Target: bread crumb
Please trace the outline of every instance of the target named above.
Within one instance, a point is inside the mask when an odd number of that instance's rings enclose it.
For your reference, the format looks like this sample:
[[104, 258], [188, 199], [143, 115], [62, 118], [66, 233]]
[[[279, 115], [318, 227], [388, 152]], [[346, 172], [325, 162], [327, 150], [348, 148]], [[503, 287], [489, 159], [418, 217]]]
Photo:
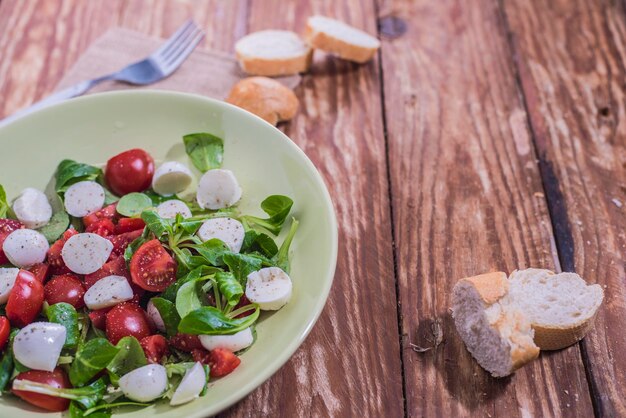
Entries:
[[545, 197], [544, 193], [540, 192], [536, 192], [535, 191], [534, 196], [538, 198], [543, 198]]
[[613, 198], [612, 201], [618, 208], [621, 208], [623, 205], [621, 201], [616, 198]]

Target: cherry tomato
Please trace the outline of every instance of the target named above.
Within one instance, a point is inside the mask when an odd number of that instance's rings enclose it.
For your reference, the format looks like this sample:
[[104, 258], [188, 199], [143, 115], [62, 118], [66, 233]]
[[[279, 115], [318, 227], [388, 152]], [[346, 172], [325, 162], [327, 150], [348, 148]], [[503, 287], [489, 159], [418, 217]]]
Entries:
[[45, 283], [49, 276], [50, 270], [50, 268], [48, 264], [44, 263], [39, 263], [34, 265], [28, 269], [34, 275], [36, 279], [42, 283], [42, 284]]
[[84, 285], [87, 290], [99, 280], [105, 277], [113, 275], [122, 276], [128, 280], [134, 293], [134, 297], [130, 302], [140, 303], [138, 302], [145, 292], [146, 291], [133, 283], [132, 283], [130, 274], [126, 266], [126, 263], [123, 257], [119, 257], [106, 263], [102, 268], [91, 274], [85, 276]]
[[156, 334], [143, 338], [140, 342], [149, 363], [159, 364], [165, 356], [166, 357], [169, 353], [167, 340], [164, 336]]
[[[31, 381], [48, 385], [58, 388], [72, 388], [71, 384], [65, 372], [60, 367], [56, 367], [52, 372], [35, 370], [30, 370], [17, 375], [15, 379]], [[64, 411], [69, 408], [70, 400], [54, 396], [40, 394], [28, 391], [13, 390], [12, 392], [17, 396], [29, 403], [49, 411], [60, 412]]]
[[197, 335], [192, 335], [179, 333], [170, 338], [169, 343], [170, 345], [179, 350], [187, 352], [193, 352], [193, 350], [204, 349]]
[[81, 281], [74, 275], [68, 274], [53, 277], [44, 287], [44, 292], [45, 300], [51, 305], [62, 302], [69, 303], [77, 309], [82, 308], [84, 305], [83, 297], [85, 293], [85, 289]]
[[220, 377], [228, 375], [238, 367], [241, 361], [234, 353], [229, 350], [221, 348], [217, 348], [210, 351], [209, 356], [210, 373], [211, 377]]
[[140, 340], [150, 335], [151, 333], [150, 325], [146, 314], [141, 307], [134, 303], [124, 302], [113, 307], [106, 315], [106, 329], [107, 337], [112, 344], [116, 344], [122, 338], [126, 336], [132, 336]]
[[145, 226], [145, 222], [140, 218], [121, 218], [118, 223], [115, 227], [115, 234], [117, 235], [138, 230], [143, 230]]
[[61, 254], [64, 245], [67, 240], [72, 236], [79, 233], [74, 229], [70, 229], [65, 231], [62, 238], [58, 240], [49, 248], [48, 253], [47, 260], [50, 267], [50, 272], [54, 275], [58, 275], [72, 273], [66, 266]]
[[116, 210], [117, 202], [112, 204], [105, 207], [100, 210], [88, 215], [83, 218], [83, 223], [86, 229], [92, 224], [102, 219], [110, 219], [114, 224], [119, 216]]
[[21, 328], [33, 322], [40, 312], [43, 304], [44, 296], [44, 286], [37, 280], [33, 274], [26, 270], [20, 270], [10, 293], [6, 307], [6, 314], [12, 325]]
[[154, 160], [147, 152], [141, 149], [131, 149], [115, 156], [108, 160], [105, 172], [105, 179], [107, 184], [114, 193], [120, 196], [133, 192], [140, 192], [146, 190], [151, 186], [152, 178], [154, 174]]
[[[233, 311], [245, 306], [250, 305], [251, 303], [244, 293], [240, 299], [238, 303], [233, 309]], [[255, 310], [251, 310], [246, 312], [245, 312], [238, 315], [234, 318], [240, 318], [245, 317], [251, 315], [254, 311]]]
[[16, 220], [8, 219], [0, 219], [0, 265], [9, 263], [9, 261], [6, 257], [2, 248], [5, 240], [8, 235], [18, 229], [21, 229], [25, 227], [22, 223]]
[[203, 364], [209, 364], [209, 355], [210, 355], [209, 351], [208, 351], [203, 348], [199, 348], [201, 349], [195, 349], [191, 350], [191, 354], [194, 362], [199, 362]]
[[134, 283], [146, 290], [156, 292], [162, 292], [171, 284], [176, 280], [176, 263], [174, 260], [157, 239], [154, 239], [143, 244], [136, 252], [131, 259], [130, 268], [131, 276]]
[[4, 350], [5, 347], [9, 339], [11, 327], [9, 320], [5, 317], [4, 316], [0, 316], [0, 351]]
[[118, 257], [123, 255], [128, 245], [143, 233], [142, 229], [129, 232], [118, 235], [114, 235], [106, 237], [113, 245], [113, 249], [111, 255], [111, 259]]
[[91, 311], [88, 315], [91, 321], [93, 326], [101, 330], [106, 330], [106, 315], [111, 308], [105, 308], [103, 309]]
[[106, 237], [113, 234], [116, 227], [113, 222], [109, 219], [104, 218], [96, 221], [87, 226], [85, 232], [94, 233], [103, 237]]

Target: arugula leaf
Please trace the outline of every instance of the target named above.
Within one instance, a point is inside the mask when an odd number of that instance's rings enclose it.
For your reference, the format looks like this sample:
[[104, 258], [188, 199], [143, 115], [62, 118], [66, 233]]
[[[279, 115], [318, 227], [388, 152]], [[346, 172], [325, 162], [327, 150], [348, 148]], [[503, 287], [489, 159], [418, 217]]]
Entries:
[[197, 245], [189, 246], [193, 249], [201, 256], [210, 264], [214, 266], [224, 266], [223, 256], [230, 252], [229, 247], [223, 242], [217, 238], [213, 238], [201, 244]]
[[49, 385], [27, 380], [17, 379], [13, 381], [13, 390], [22, 390], [57, 397], [68, 399], [75, 401], [86, 408], [93, 408], [102, 399], [106, 389], [106, 382], [101, 378], [91, 384], [80, 388], [59, 388]]
[[120, 351], [120, 348], [112, 345], [109, 341], [103, 338], [96, 338], [87, 342], [79, 350], [74, 361], [71, 365], [69, 372], [69, 377], [73, 386], [82, 386], [92, 379], [95, 375], [106, 367]]
[[78, 317], [76, 309], [71, 305], [65, 302], [61, 302], [56, 304], [45, 307], [43, 311], [50, 322], [60, 324], [64, 326], [66, 330], [66, 339], [64, 344], [64, 348], [74, 348], [77, 346], [79, 338]]
[[[84, 411], [84, 415], [92, 418], [97, 417], [104, 416], [110, 417], [112, 413], [102, 411], [116, 408], [120, 407], [129, 406], [146, 407], [152, 405], [149, 403], [142, 403], [138, 402], [124, 401], [125, 402], [104, 403], [88, 409]], [[95, 412], [99, 410], [101, 412]]]
[[4, 391], [12, 375], [14, 366], [12, 350], [8, 346], [0, 361], [0, 392]]
[[221, 167], [224, 149], [223, 140], [218, 137], [208, 133], [196, 133], [183, 136], [183, 140], [187, 154], [196, 168], [203, 173], [209, 170]]
[[258, 252], [267, 257], [272, 258], [278, 253], [278, 248], [273, 239], [266, 234], [251, 230], [247, 230], [245, 235], [241, 250], [242, 253]]
[[116, 208], [117, 212], [124, 216], [131, 217], [141, 215], [142, 212], [149, 209], [153, 207], [152, 199], [146, 195], [142, 193], [130, 193], [121, 197]]
[[102, 170], [96, 167], [74, 161], [69, 159], [61, 161], [57, 168], [55, 178], [55, 189], [57, 193], [64, 193], [71, 185], [80, 181], [94, 181], [102, 175]]
[[51, 244], [58, 240], [61, 235], [66, 231], [69, 225], [70, 221], [69, 216], [65, 210], [61, 210], [54, 213], [50, 220], [48, 224], [38, 229], [38, 231], [45, 237], [47, 241]]
[[215, 278], [220, 292], [226, 299], [228, 306], [234, 306], [238, 304], [241, 297], [244, 293], [244, 289], [240, 283], [231, 272], [220, 272], [215, 274]]
[[201, 277], [188, 281], [181, 285], [177, 293], [175, 305], [177, 311], [181, 318], [183, 318], [190, 312], [201, 307], [207, 303], [206, 294], [202, 292], [200, 284], [207, 279]]
[[144, 221], [148, 229], [159, 239], [166, 233], [173, 235], [173, 231], [171, 223], [167, 220], [160, 217], [154, 208], [141, 212], [141, 217]]
[[0, 218], [6, 218], [12, 212], [11, 207], [8, 202], [7, 200], [6, 193], [4, 188], [1, 184], [0, 187]]
[[183, 275], [179, 276], [178, 280], [170, 285], [160, 296], [165, 299], [171, 302], [175, 302], [178, 291], [180, 287], [184, 284], [188, 282], [199, 278], [203, 276], [207, 276], [223, 270], [218, 268], [205, 265], [201, 264], [203, 265], [199, 265], [192, 270], [187, 272]]
[[210, 306], [205, 306], [192, 311], [183, 318], [181, 320], [178, 327], [178, 332], [195, 335], [217, 335], [234, 334], [250, 326], [258, 319], [259, 313], [259, 308], [255, 304], [255, 311], [251, 315], [241, 318], [231, 318], [223, 313], [217, 308]]
[[149, 228], [144, 228], [142, 235], [137, 238], [130, 243], [126, 248], [123, 255], [127, 265], [129, 265], [134, 254], [139, 248], [142, 245], [150, 239], [151, 232]]
[[242, 217], [247, 223], [262, 227], [275, 235], [279, 234], [286, 219], [293, 205], [293, 200], [286, 196], [278, 195], [271, 195], [264, 200], [261, 204], [263, 211], [269, 215], [269, 218], [265, 219], [247, 215]]
[[289, 255], [289, 251], [291, 244], [300, 223], [294, 218], [292, 218], [292, 223], [289, 231], [287, 236], [281, 245], [279, 252], [276, 255], [273, 260], [279, 268], [288, 273], [290, 269]]
[[173, 228], [178, 231], [182, 231], [188, 234], [194, 234], [200, 228], [204, 221], [202, 220], [185, 219], [181, 214], [177, 214], [174, 223]]
[[170, 301], [166, 299], [159, 297], [155, 297], [151, 299], [151, 300], [164, 322], [166, 330], [168, 337], [174, 336], [177, 332], [178, 325], [180, 321], [180, 317], [178, 313], [175, 305]]
[[106, 368], [110, 373], [111, 380], [115, 385], [119, 381], [119, 377], [139, 367], [146, 365], [147, 361], [143, 350], [138, 340], [134, 337], [130, 336], [126, 336], [119, 340], [116, 346], [119, 350], [118, 352]]
[[[76, 401], [71, 401], [70, 406], [68, 411], [70, 418], [85, 418], [87, 411], [82, 409]], [[89, 418], [111, 418], [111, 413], [105, 411], [101, 412], [96, 412], [89, 415]]]
[[250, 255], [229, 252], [223, 256], [223, 262], [227, 265], [234, 276], [242, 286], [245, 286], [249, 274], [262, 268], [262, 259]]

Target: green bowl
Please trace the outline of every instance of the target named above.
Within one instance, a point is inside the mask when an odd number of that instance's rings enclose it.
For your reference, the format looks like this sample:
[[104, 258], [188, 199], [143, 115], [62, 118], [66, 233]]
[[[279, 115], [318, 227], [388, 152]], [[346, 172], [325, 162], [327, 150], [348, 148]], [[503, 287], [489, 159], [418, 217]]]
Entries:
[[[225, 139], [224, 167], [234, 171], [243, 190], [243, 197], [239, 205], [243, 212], [262, 216], [259, 203], [270, 194], [285, 194], [295, 201], [293, 214], [301, 223], [293, 243], [291, 275], [294, 285], [292, 300], [278, 312], [263, 314], [257, 328], [258, 339], [252, 347], [241, 356], [242, 363], [231, 375], [211, 381], [206, 396], [180, 407], [170, 407], [166, 401], [144, 409], [126, 409], [114, 414], [127, 417], [177, 416], [191, 418], [213, 415], [234, 404], [271, 377], [293, 354], [310, 331], [324, 307], [334, 276], [337, 254], [337, 225], [330, 196], [320, 175], [305, 154], [282, 132], [250, 113], [226, 103], [195, 95], [170, 92], [141, 90], [96, 94], [72, 100], [39, 111], [0, 128], [0, 146], [2, 157], [0, 165], [0, 184], [4, 185], [9, 198], [13, 198], [25, 187], [45, 188], [59, 162], [66, 158], [93, 164], [103, 164], [110, 157], [122, 151], [137, 147], [147, 150], [158, 161], [176, 159], [190, 164], [182, 145], [182, 136], [194, 132], [210, 132]], [[0, 417], [63, 416], [60, 414], [46, 413], [12, 397], [4, 396], [0, 401]]]

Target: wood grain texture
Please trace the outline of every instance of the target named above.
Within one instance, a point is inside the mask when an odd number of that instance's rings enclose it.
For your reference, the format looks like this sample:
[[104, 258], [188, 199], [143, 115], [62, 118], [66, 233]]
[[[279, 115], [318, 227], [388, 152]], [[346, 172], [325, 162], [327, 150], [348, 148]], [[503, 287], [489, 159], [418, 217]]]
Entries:
[[[399, 349], [390, 220], [378, 68], [376, 61], [360, 67], [316, 52], [312, 71], [306, 75], [297, 91], [302, 106], [295, 119], [284, 130], [307, 154], [322, 173], [333, 197], [340, 227], [340, 247], [337, 272], [332, 290], [324, 312], [311, 334], [293, 358], [269, 381], [224, 416], [337, 417], [363, 416], [368, 417], [403, 417], [402, 384]], [[249, 31], [273, 28], [301, 31], [308, 16], [317, 12], [342, 19], [374, 34], [376, 30], [373, 2], [351, 2], [350, 7], [335, 1], [274, 1], [252, 2], [249, 14]]]
[[506, 16], [512, 32], [512, 43], [517, 54], [521, 81], [544, 175], [544, 181], [554, 189], [549, 198], [564, 269], [579, 272], [588, 282], [599, 283], [605, 288], [605, 302], [599, 313], [594, 330], [581, 342], [590, 379], [597, 416], [626, 416], [626, 366], [624, 321], [626, 317], [626, 23], [625, 3], [616, 1], [581, 1], [504, 1]]
[[[507, 379], [494, 379], [480, 368], [467, 351], [455, 330], [449, 311], [451, 288], [462, 277], [490, 271], [535, 267], [555, 268], [557, 263], [549, 217], [523, 102], [516, 85], [514, 67], [498, 2], [490, 0], [480, 1], [467, 8], [461, 1], [398, 0], [381, 3], [380, 16], [393, 12], [407, 21], [408, 31], [404, 37], [383, 43], [382, 56], [395, 238], [397, 254], [403, 337], [402, 343], [408, 416], [538, 416], [592, 416], [593, 412], [579, 348], [575, 346], [556, 353], [545, 354]], [[419, 354], [411, 349], [410, 343], [428, 347], [433, 321], [440, 321], [445, 342], [436, 349]]]

